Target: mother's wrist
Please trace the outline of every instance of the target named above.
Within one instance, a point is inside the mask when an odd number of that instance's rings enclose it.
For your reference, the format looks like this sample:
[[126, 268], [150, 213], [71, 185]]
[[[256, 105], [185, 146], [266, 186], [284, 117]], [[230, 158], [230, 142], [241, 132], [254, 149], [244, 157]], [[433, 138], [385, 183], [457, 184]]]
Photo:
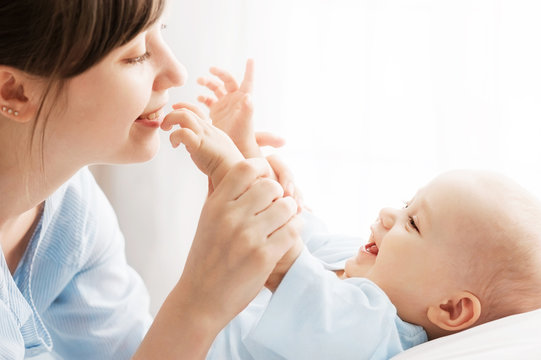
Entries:
[[217, 299], [210, 295], [204, 295], [194, 289], [198, 285], [192, 285], [189, 280], [185, 280], [181, 278], [172, 291], [169, 296], [174, 298], [174, 302], [182, 312], [181, 316], [187, 323], [194, 327], [194, 330], [198, 332], [200, 336], [210, 337], [214, 338], [231, 319], [220, 309], [221, 302], [215, 300]]

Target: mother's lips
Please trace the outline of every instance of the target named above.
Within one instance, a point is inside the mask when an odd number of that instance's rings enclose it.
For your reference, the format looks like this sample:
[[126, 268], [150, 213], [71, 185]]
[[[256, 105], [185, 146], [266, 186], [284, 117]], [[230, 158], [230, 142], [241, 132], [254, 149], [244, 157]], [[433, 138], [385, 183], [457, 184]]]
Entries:
[[138, 120], [144, 119], [153, 120], [159, 117], [161, 112], [161, 109], [160, 109], [156, 111], [151, 113], [145, 114], [142, 115], [138, 117]]

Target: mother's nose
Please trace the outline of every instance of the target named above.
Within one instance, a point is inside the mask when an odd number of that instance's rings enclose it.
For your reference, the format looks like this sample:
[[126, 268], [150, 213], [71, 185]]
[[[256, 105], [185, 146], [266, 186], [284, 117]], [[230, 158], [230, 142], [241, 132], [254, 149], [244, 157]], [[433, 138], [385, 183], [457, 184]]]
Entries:
[[179, 62], [171, 51], [168, 47], [166, 47], [160, 62], [160, 70], [155, 79], [153, 87], [155, 91], [161, 91], [166, 90], [172, 87], [177, 87], [182, 86], [186, 82], [187, 76], [187, 72], [185, 67]]

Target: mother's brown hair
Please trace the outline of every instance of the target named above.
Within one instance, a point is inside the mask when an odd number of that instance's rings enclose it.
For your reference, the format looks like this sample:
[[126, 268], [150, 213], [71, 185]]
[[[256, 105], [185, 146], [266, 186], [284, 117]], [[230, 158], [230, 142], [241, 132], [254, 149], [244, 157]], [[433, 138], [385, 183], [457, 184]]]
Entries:
[[157, 20], [161, 16], [165, 0], [10, 0], [0, 0], [0, 64], [10, 66], [41, 77], [58, 80], [73, 77], [83, 72], [98, 62], [113, 49], [126, 43]]
[[[43, 110], [45, 100], [50, 97], [54, 99], [51, 106], [56, 103], [67, 80], [82, 73], [96, 64], [114, 49], [128, 42], [158, 20], [163, 11], [165, 0], [0, 0], [0, 64], [15, 68], [46, 82], [33, 125], [30, 147], [34, 146], [34, 138], [38, 124], [41, 123], [41, 137], [37, 147], [43, 149], [44, 131], [50, 109]], [[43, 156], [41, 160], [43, 170]]]

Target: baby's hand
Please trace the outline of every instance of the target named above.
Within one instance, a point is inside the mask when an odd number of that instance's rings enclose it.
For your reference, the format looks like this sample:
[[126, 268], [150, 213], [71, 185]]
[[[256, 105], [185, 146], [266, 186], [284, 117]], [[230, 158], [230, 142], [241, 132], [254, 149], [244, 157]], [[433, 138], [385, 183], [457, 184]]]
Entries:
[[180, 125], [181, 127], [170, 134], [170, 140], [174, 148], [183, 143], [190, 154], [192, 159], [198, 168], [210, 178], [214, 186], [218, 186], [221, 180], [228, 171], [238, 162], [245, 159], [231, 139], [224, 132], [212, 125], [210, 121], [202, 118], [201, 114], [196, 107], [192, 105], [179, 103], [174, 106], [175, 110], [166, 116], [161, 126], [162, 130], [169, 131], [175, 125]]
[[254, 157], [258, 157], [262, 155], [255, 139], [252, 120], [253, 108], [251, 100], [251, 96], [253, 85], [253, 75], [254, 69], [253, 60], [249, 59], [246, 64], [246, 68], [244, 78], [240, 86], [230, 73], [224, 70], [214, 67], [209, 70], [216, 78], [199, 78], [198, 83], [213, 91], [216, 98], [208, 96], [199, 96], [198, 100], [206, 105], [210, 111], [210, 117], [214, 125], [228, 134], [246, 158]]

